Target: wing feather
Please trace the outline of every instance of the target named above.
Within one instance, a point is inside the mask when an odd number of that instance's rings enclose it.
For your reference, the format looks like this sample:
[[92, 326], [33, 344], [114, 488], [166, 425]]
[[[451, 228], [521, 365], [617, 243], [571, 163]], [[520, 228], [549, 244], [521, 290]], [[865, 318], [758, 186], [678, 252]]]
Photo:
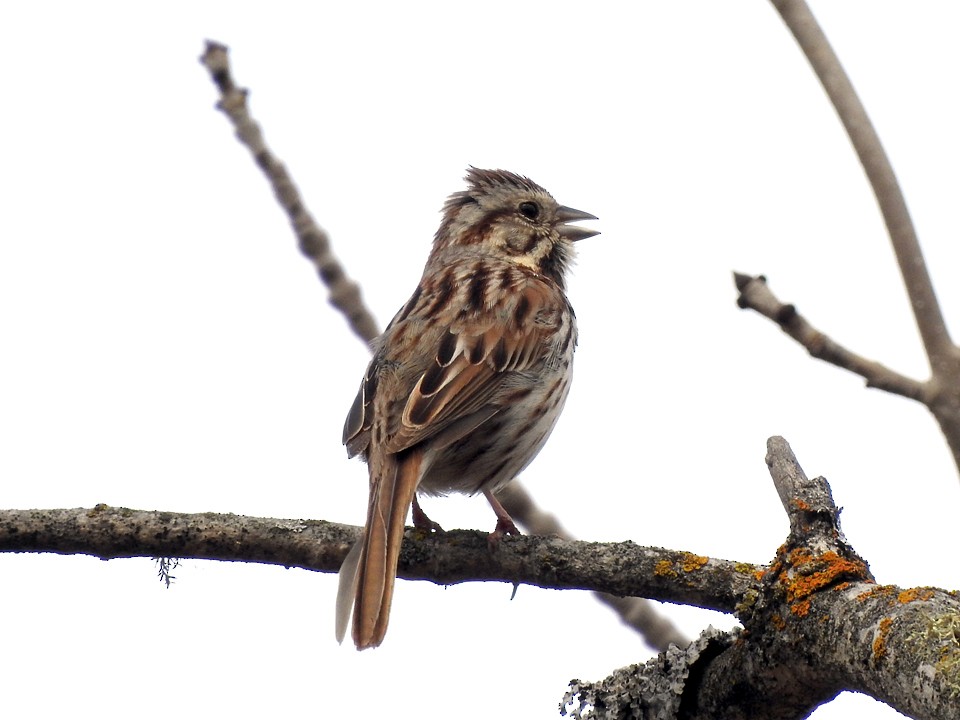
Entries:
[[527, 282], [520, 293], [506, 293], [493, 309], [483, 312], [484, 317], [470, 316], [452, 323], [443, 332], [437, 344], [437, 350], [423, 374], [418, 378], [402, 410], [399, 423], [386, 442], [387, 452], [398, 452], [439, 435], [443, 435], [444, 444], [455, 441], [495, 414], [512, 375], [530, 369], [543, 355], [543, 346], [551, 341], [561, 322], [556, 300], [545, 283]]
[[[565, 300], [559, 288], [518, 268], [512, 268], [513, 286], [504, 286], [477, 311], [455, 313], [445, 326], [436, 322], [442, 316], [431, 293], [417, 293], [392, 322], [378, 344], [380, 349], [391, 347], [408, 354], [387, 357], [378, 351], [368, 368], [344, 426], [343, 440], [351, 457], [358, 454], [365, 458], [370, 444], [374, 413], [386, 413], [384, 448], [388, 453], [397, 453], [432, 438], [438, 446], [456, 441], [496, 414], [517, 373], [524, 373], [544, 358], [544, 345], [556, 342]], [[410, 347], [401, 342], [381, 342], [391, 333], [399, 333], [433, 345], [433, 351], [412, 353], [429, 359], [421, 373], [409, 365]], [[374, 400], [381, 373], [393, 373], [393, 381], [409, 382], [410, 393], [387, 402]]]

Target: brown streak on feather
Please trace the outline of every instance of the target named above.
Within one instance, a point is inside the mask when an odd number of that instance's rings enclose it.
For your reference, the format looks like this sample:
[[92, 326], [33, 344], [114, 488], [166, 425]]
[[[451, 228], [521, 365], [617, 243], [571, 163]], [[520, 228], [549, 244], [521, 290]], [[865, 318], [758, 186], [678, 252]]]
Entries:
[[485, 335], [479, 335], [475, 340], [474, 346], [467, 348], [466, 355], [468, 362], [475, 365], [481, 363], [484, 359], [486, 355], [485, 344]]
[[448, 305], [455, 291], [454, 269], [448, 268], [446, 272], [438, 279], [437, 286], [438, 289], [429, 308], [424, 308], [422, 315], [429, 316]]
[[531, 303], [527, 294], [523, 294], [517, 302], [514, 312], [514, 320], [517, 327], [522, 327], [530, 312], [531, 308]]
[[439, 390], [447, 376], [444, 366], [434, 363], [427, 370], [422, 377], [418, 387], [415, 392], [418, 390], [421, 395], [429, 397], [432, 396]]
[[504, 338], [501, 337], [495, 346], [491, 354], [491, 358], [493, 362], [494, 368], [498, 372], [505, 370], [508, 360], [508, 355]]
[[403, 322], [418, 303], [422, 293], [422, 284], [419, 284], [411, 297], [392, 322], [391, 325], [397, 325]]
[[520, 387], [508, 393], [502, 398], [501, 403], [505, 405], [512, 405], [522, 400], [528, 396], [533, 392], [534, 387]]
[[441, 340], [437, 351], [436, 362], [442, 367], [446, 367], [452, 362], [455, 357], [458, 344], [458, 338], [454, 333], [447, 331]]
[[473, 266], [469, 281], [467, 296], [467, 307], [474, 311], [479, 311], [484, 307], [485, 301], [487, 284], [489, 277], [482, 262], [478, 262]]

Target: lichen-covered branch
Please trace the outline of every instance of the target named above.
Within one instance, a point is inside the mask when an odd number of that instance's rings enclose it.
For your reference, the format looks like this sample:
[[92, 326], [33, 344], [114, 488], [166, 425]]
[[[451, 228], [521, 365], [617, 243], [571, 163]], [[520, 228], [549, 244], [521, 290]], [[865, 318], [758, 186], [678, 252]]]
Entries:
[[[844, 689], [864, 692], [915, 718], [960, 719], [960, 597], [936, 588], [907, 589], [876, 584], [865, 562], [854, 552], [840, 532], [837, 508], [824, 478], [807, 478], [783, 438], [770, 438], [766, 462], [790, 520], [791, 532], [770, 566], [758, 566], [626, 543], [591, 543], [536, 536], [506, 537], [492, 553], [485, 533], [477, 531], [427, 532], [408, 528], [401, 555], [398, 576], [447, 584], [473, 581], [496, 581], [559, 589], [574, 588], [688, 604], [737, 614], [744, 627], [727, 634], [710, 630], [684, 652], [675, 647], [645, 665], [626, 668], [600, 683], [573, 682], [564, 705], [574, 717], [623, 717], [629, 707], [639, 718], [800, 718]], [[104, 559], [127, 557], [170, 557], [267, 563], [335, 573], [361, 529], [329, 522], [132, 510], [99, 505], [89, 509], [0, 511], [0, 552], [41, 552], [90, 555]]]
[[838, 526], [839, 511], [824, 478], [807, 478], [783, 438], [768, 440], [767, 464], [791, 522], [791, 533], [758, 584], [746, 593], [736, 611], [744, 627], [725, 634], [710, 629], [686, 651], [674, 649], [645, 664], [624, 668], [597, 684], [573, 680], [561, 706], [571, 717], [609, 718], [800, 719], [844, 689], [866, 693], [915, 718], [946, 720], [960, 719], [960, 601], [955, 594], [932, 588], [903, 589], [875, 583], [865, 562], [848, 545]]
[[[693, 553], [638, 546], [630, 542], [594, 543], [533, 536], [503, 538], [495, 552], [490, 552], [487, 533], [478, 531], [453, 531], [431, 534], [408, 528], [400, 560], [398, 577], [446, 585], [474, 581], [498, 581], [558, 589], [580, 589], [601, 591], [620, 596], [639, 596], [731, 612], [763, 567], [698, 556]], [[28, 552], [89, 555], [104, 559], [135, 557], [168, 557], [265, 563], [335, 573], [360, 532], [361, 528], [322, 521], [262, 518], [212, 513], [193, 514], [135, 510], [98, 505], [93, 508], [42, 510], [0, 510], [0, 552]]]

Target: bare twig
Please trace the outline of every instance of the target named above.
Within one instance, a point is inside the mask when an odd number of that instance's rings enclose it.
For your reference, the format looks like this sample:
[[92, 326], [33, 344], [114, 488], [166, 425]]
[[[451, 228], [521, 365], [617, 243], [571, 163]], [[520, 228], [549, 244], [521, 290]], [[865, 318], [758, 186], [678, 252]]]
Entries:
[[877, 362], [865, 358], [847, 349], [813, 326], [797, 311], [794, 305], [782, 303], [772, 292], [764, 276], [752, 276], [735, 272], [734, 277], [736, 286], [740, 293], [737, 302], [741, 308], [752, 309], [778, 324], [782, 330], [801, 345], [814, 357], [859, 375], [865, 379], [867, 386], [880, 389], [926, 403], [926, 392], [924, 384], [901, 374]]
[[[238, 139], [246, 146], [270, 181], [278, 200], [288, 214], [303, 254], [313, 261], [321, 278], [329, 286], [331, 303], [346, 316], [352, 331], [368, 343], [379, 334], [378, 326], [364, 303], [358, 285], [347, 278], [345, 271], [332, 253], [329, 237], [317, 224], [306, 208], [293, 182], [282, 163], [274, 157], [265, 144], [260, 127], [251, 117], [246, 103], [247, 91], [236, 86], [230, 70], [228, 47], [209, 40], [201, 61], [208, 70], [221, 95], [218, 108], [228, 115], [236, 129]], [[640, 633], [648, 644], [658, 649], [665, 649], [671, 642], [686, 643], [685, 639], [667, 619], [655, 611], [649, 602], [638, 598], [622, 599], [597, 595], [599, 599], [619, 613], [623, 622]], [[526, 501], [510, 510], [514, 518], [532, 532], [543, 534], [560, 534], [546, 526], [535, 530], [537, 519], [550, 516], [539, 511], [530, 495], [514, 480], [515, 497], [524, 497]]]
[[933, 375], [938, 378], [945, 372], [952, 372], [955, 365], [956, 349], [951, 341], [904, 198], [891, 165], [873, 126], [848, 77], [819, 25], [804, 0], [771, 0], [803, 51], [833, 104], [862, 164], [875, 195], [888, 230]]
[[235, 128], [238, 139], [246, 146], [270, 182], [277, 199], [288, 215], [297, 238], [301, 252], [314, 263], [319, 276], [329, 290], [329, 300], [346, 318], [353, 332], [368, 343], [378, 334], [377, 323], [363, 302], [359, 286], [347, 276], [345, 270], [330, 250], [329, 236], [318, 225], [306, 208], [294, 183], [283, 164], [274, 156], [266, 145], [260, 128], [250, 115], [246, 104], [247, 91], [237, 87], [231, 75], [227, 47], [209, 40], [201, 61], [209, 71], [221, 94], [217, 107], [229, 117]]
[[783, 304], [770, 290], [764, 276], [751, 276], [734, 272], [734, 279], [740, 294], [737, 301], [740, 307], [754, 310], [777, 323], [786, 333], [808, 350], [812, 356], [853, 372], [865, 378], [869, 387], [874, 387], [921, 402], [931, 411], [938, 423], [952, 453], [956, 466], [960, 471], [960, 355], [955, 369], [943, 368], [941, 377], [935, 376], [924, 382], [909, 378], [875, 361], [867, 359], [848, 350], [815, 328], [790, 304]]
[[[775, 436], [768, 439], [766, 461], [770, 474], [790, 523], [790, 534], [786, 548], [781, 548], [778, 552], [782, 555], [790, 549], [800, 546], [820, 556], [831, 552], [849, 565], [846, 571], [831, 578], [832, 582], [850, 581], [873, 582], [873, 578], [864, 562], [847, 543], [840, 529], [839, 521], [840, 511], [834, 501], [829, 484], [824, 477], [808, 478], [799, 464], [790, 446], [784, 438]], [[796, 565], [796, 559], [792, 559], [788, 563]]]
[[[780, 317], [767, 314], [818, 357], [862, 375], [870, 385], [923, 402], [934, 415], [951, 450], [956, 466], [960, 471], [960, 349], [954, 345], [947, 329], [906, 204], [892, 167], [864, 108], [833, 50], [804, 0], [771, 0], [803, 51], [824, 88], [850, 138], [876, 197], [889, 234], [931, 371], [931, 379], [922, 383], [898, 375], [878, 363], [859, 357], [814, 331], [799, 317], [792, 320], [792, 328]], [[741, 295], [741, 306], [760, 310], [761, 304]]]
[[811, 529], [805, 514], [825, 515], [828, 522], [833, 526], [838, 524], [839, 511], [834, 502], [830, 488], [823, 477], [818, 477], [811, 480], [807, 477], [786, 440], [778, 435], [768, 439], [766, 461], [773, 481], [785, 511], [790, 519], [791, 533], [796, 536], [810, 533]]

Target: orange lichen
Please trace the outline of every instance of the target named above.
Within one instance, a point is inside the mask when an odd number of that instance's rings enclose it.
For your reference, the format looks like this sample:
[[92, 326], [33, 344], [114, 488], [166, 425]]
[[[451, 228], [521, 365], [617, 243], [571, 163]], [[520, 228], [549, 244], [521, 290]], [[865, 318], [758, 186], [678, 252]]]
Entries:
[[774, 614], [771, 619], [771, 623], [776, 629], [781, 631], [786, 628], [786, 622], [783, 617], [778, 614]]
[[793, 615], [804, 618], [810, 612], [812, 596], [817, 592], [836, 586], [844, 588], [849, 587], [851, 581], [869, 580], [869, 572], [865, 564], [857, 559], [844, 558], [834, 551], [816, 555], [807, 547], [795, 547], [790, 549], [782, 548], [778, 560], [770, 569], [782, 587]]
[[682, 570], [688, 573], [698, 570], [709, 562], [709, 558], [704, 556], [698, 556], [691, 553], [683, 553], [683, 560], [681, 566]]
[[794, 507], [802, 511], [810, 511], [810, 506], [806, 502], [800, 499], [795, 498], [791, 501]]
[[892, 586], [884, 585], [878, 585], [856, 596], [856, 600], [862, 602], [875, 597], [881, 597], [890, 595], [896, 590]]
[[877, 634], [872, 644], [872, 648], [874, 659], [878, 660], [884, 657], [887, 652], [887, 638], [893, 622], [892, 618], [884, 618], [880, 620]]
[[678, 573], [674, 570], [671, 562], [667, 560], [661, 560], [656, 563], [654, 570], [656, 576], [677, 577]]
[[842, 591], [848, 588], [851, 584], [850, 582], [846, 581], [845, 581], [838, 584], [834, 587], [834, 590], [838, 591]]
[[899, 592], [897, 599], [899, 603], [906, 604], [918, 600], [923, 601], [928, 600], [935, 594], [931, 588], [914, 588]]
[[809, 550], [799, 548], [791, 552], [790, 559], [793, 566], [792, 577], [786, 578], [788, 603], [803, 599], [822, 589], [833, 585], [839, 578], [846, 577], [865, 579], [867, 572], [862, 562], [846, 559], [831, 551], [815, 557]]

